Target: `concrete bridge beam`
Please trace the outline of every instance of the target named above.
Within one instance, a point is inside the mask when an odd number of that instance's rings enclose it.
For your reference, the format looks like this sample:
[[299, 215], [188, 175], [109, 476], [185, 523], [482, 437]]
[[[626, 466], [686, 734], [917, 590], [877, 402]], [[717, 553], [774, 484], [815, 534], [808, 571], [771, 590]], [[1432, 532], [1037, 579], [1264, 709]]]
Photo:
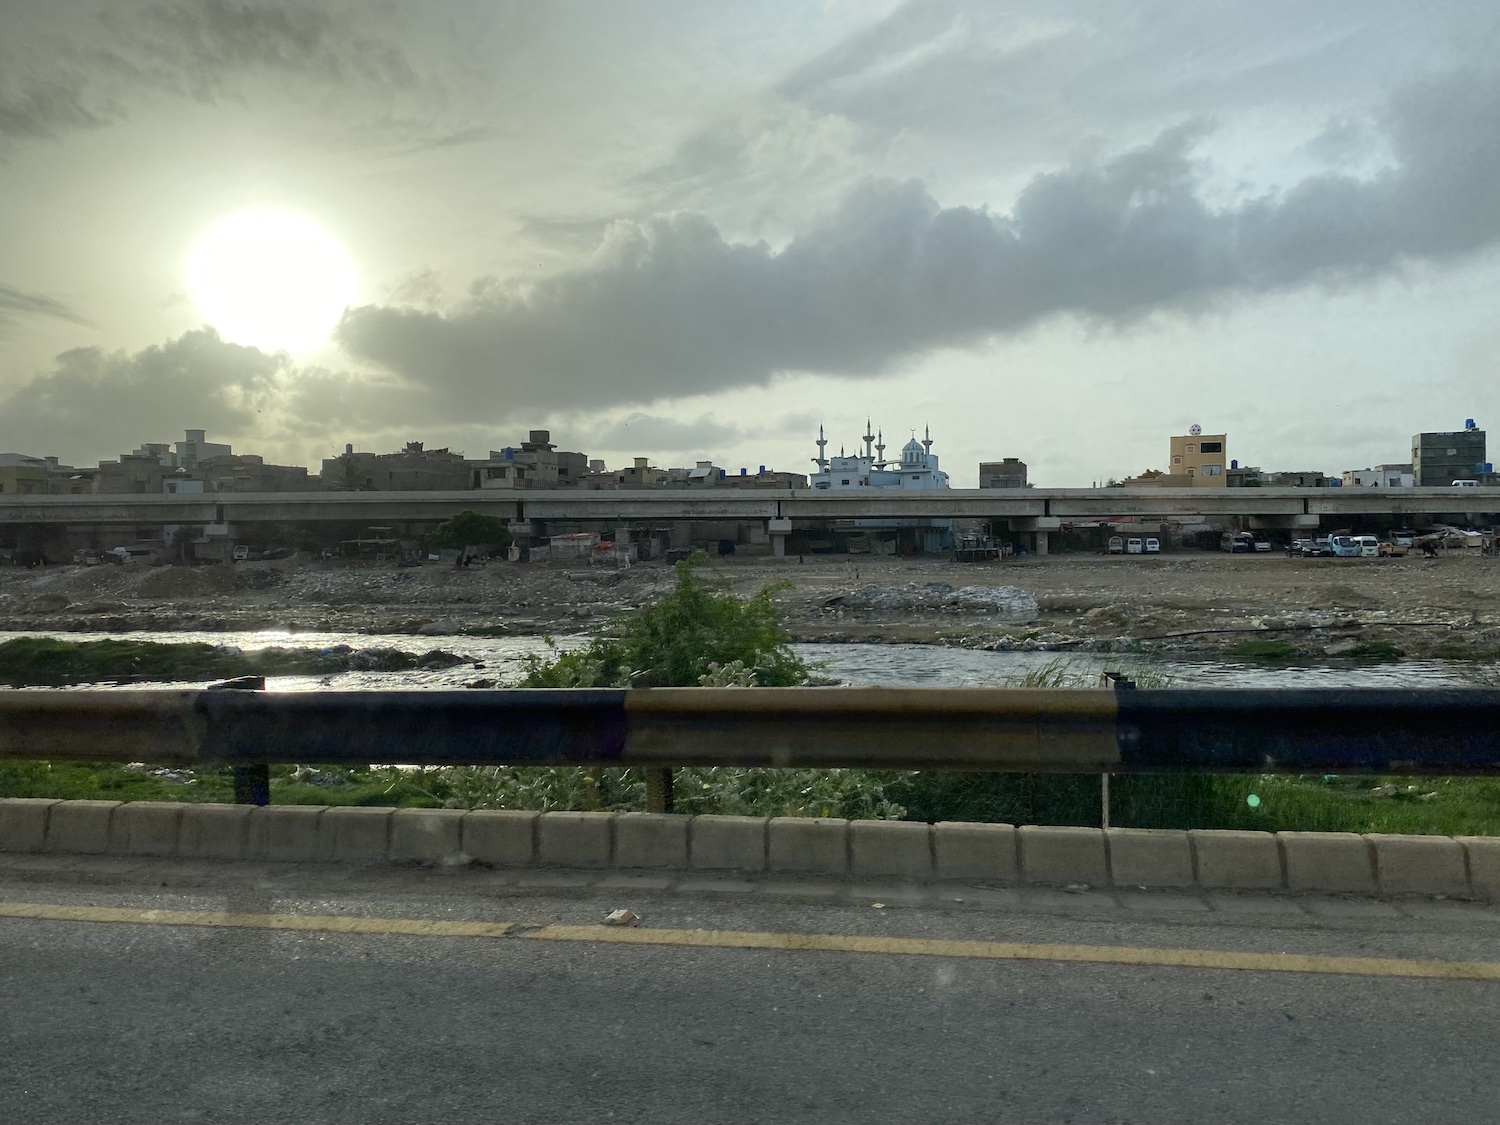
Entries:
[[1321, 521], [1317, 514], [1297, 514], [1295, 515], [1252, 515], [1246, 518], [1249, 529], [1310, 530], [1318, 530]]

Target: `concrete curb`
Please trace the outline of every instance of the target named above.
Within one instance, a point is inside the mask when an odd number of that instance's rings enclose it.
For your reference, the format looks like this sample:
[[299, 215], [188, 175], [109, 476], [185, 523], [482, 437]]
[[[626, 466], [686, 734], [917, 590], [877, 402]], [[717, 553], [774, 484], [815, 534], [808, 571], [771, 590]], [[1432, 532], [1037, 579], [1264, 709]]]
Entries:
[[501, 866], [795, 874], [828, 878], [886, 878], [921, 884], [947, 881], [1293, 892], [1334, 892], [1373, 896], [1422, 895], [1500, 902], [1500, 837], [1403, 836], [1380, 834], [1145, 830], [951, 823], [930, 824], [812, 818], [419, 809], [300, 806], [247, 806], [0, 798], [0, 853], [96, 854], [293, 862], [463, 864]]

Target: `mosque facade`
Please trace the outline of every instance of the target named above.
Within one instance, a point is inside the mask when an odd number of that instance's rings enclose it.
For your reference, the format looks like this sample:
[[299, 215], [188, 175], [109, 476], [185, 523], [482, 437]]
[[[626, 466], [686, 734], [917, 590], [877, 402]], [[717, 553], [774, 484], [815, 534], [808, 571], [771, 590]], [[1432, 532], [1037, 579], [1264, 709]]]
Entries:
[[811, 488], [840, 491], [864, 488], [896, 488], [904, 490], [928, 490], [949, 488], [949, 476], [939, 468], [939, 457], [931, 452], [930, 427], [924, 431], [924, 439], [920, 441], [913, 436], [902, 449], [899, 460], [886, 460], [883, 434], [872, 433], [868, 418], [863, 451], [849, 456], [841, 449], [837, 456], [826, 456], [827, 441], [821, 424], [817, 441], [818, 455], [813, 459], [818, 471], [810, 476]]
[[[814, 490], [849, 491], [872, 488], [918, 491], [950, 488], [948, 474], [939, 468], [939, 457], [931, 452], [933, 443], [928, 427], [920, 441], [913, 436], [902, 449], [898, 460], [886, 460], [883, 433], [872, 433], [868, 418], [862, 450], [850, 456], [841, 449], [837, 456], [826, 456], [827, 440], [822, 425], [816, 442], [818, 454], [813, 460], [818, 470], [808, 480]], [[952, 548], [954, 526], [951, 520], [911, 518], [858, 518], [834, 521], [834, 529], [845, 533], [849, 552], [868, 551], [879, 554], [937, 553]]]

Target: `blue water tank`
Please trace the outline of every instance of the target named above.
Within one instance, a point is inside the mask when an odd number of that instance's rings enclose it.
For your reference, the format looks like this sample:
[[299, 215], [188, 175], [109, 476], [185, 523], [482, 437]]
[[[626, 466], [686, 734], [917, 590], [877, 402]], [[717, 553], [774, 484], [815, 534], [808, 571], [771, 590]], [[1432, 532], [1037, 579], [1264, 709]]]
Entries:
[[740, 471], [740, 476], [747, 476], [747, 467], [742, 467]]
[[1477, 428], [1475, 419], [1470, 418], [1465, 420], [1465, 430], [1473, 430]]
[[1232, 459], [1230, 467], [1232, 469], [1237, 469], [1239, 468], [1237, 459]]
[[763, 464], [759, 466], [759, 474], [765, 474], [766, 470], [766, 466]]

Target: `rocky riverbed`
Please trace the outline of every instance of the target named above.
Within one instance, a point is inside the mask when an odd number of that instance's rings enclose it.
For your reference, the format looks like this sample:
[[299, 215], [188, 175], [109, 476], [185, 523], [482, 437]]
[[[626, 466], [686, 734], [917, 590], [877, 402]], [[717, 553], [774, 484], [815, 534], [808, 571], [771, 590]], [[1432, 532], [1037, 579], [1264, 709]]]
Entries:
[[[999, 649], [1152, 653], [1186, 658], [1236, 655], [1290, 658], [1391, 655], [1494, 658], [1500, 654], [1500, 561], [1457, 553], [1438, 559], [1295, 559], [1194, 552], [1153, 557], [1069, 555], [975, 565], [933, 559], [809, 556], [805, 561], [733, 556], [715, 568], [732, 589], [747, 594], [774, 580], [786, 586], [778, 597], [793, 635], [804, 641], [917, 642]], [[553, 634], [588, 632], [610, 615], [650, 603], [671, 588], [673, 573], [663, 564], [646, 562], [625, 570], [574, 564], [495, 564], [471, 568], [369, 566], [296, 558], [274, 562], [208, 566], [64, 566], [33, 570], [0, 568], [0, 630], [97, 632], [290, 630], [443, 636], [468, 633]]]

